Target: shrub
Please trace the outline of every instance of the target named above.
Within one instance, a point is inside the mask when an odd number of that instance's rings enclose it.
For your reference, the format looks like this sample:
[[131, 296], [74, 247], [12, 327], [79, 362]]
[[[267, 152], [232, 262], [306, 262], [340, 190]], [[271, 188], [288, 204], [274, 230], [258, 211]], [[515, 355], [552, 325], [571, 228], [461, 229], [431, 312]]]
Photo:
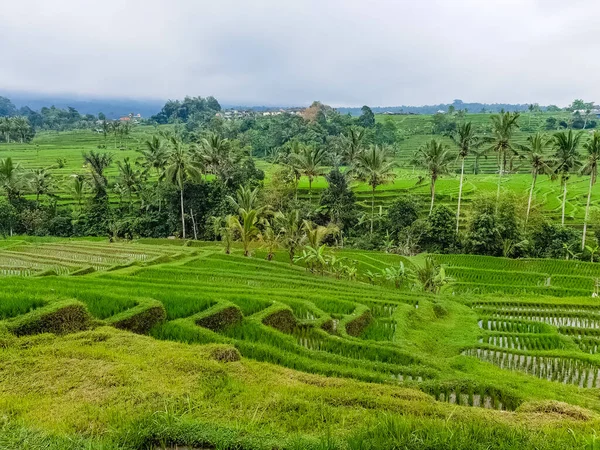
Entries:
[[164, 322], [166, 319], [166, 312], [162, 303], [156, 300], [150, 299], [144, 299], [138, 303], [135, 307], [118, 314], [109, 319], [108, 322], [113, 326], [120, 329], [127, 330], [140, 334], [146, 334], [154, 326]]
[[[220, 331], [227, 327], [243, 321], [243, 316], [239, 308], [235, 306], [229, 306], [222, 309], [220, 309], [214, 312], [208, 312], [208, 314], [196, 320], [196, 324], [202, 327], [207, 328], [213, 331]], [[212, 309], [208, 311], [215, 311]]]
[[282, 309], [271, 314], [264, 318], [262, 322], [264, 324], [285, 333], [292, 333], [297, 326], [297, 322], [291, 310], [287, 309]]
[[8, 323], [8, 329], [17, 336], [46, 333], [64, 334], [84, 330], [90, 325], [91, 317], [84, 304], [78, 301], [72, 300], [65, 300], [52, 303], [45, 307], [39, 308], [27, 314], [18, 317]]
[[365, 329], [366, 329], [373, 319], [371, 312], [368, 310], [356, 318], [352, 320], [346, 324], [346, 331], [348, 335], [356, 337], [360, 336]]
[[241, 358], [240, 352], [235, 347], [227, 345], [220, 345], [210, 350], [210, 356], [211, 358], [220, 362], [232, 362], [239, 361]]

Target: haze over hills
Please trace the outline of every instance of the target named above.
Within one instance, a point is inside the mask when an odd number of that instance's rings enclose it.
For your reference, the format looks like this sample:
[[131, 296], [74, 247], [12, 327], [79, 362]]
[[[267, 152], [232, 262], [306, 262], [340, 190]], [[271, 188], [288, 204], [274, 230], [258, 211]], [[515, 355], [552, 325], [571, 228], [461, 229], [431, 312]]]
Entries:
[[[96, 115], [101, 111], [111, 120], [131, 113], [140, 114], [144, 117], [149, 117], [158, 113], [167, 99], [111, 97], [100, 98], [58, 94], [52, 95], [38, 93], [0, 90], [0, 95], [10, 99], [17, 108], [27, 106], [32, 109], [38, 111], [43, 107], [49, 107], [53, 105], [59, 108], [73, 107], [83, 115], [88, 114]], [[383, 113], [387, 112], [398, 113], [433, 114], [440, 110], [447, 110], [450, 105], [457, 109], [466, 109], [470, 112], [479, 112], [483, 110], [487, 112], [512, 111], [525, 111], [530, 105], [526, 103], [521, 104], [497, 103], [464, 102], [460, 100], [455, 100], [451, 103], [443, 103], [431, 105], [370, 106], [374, 113]], [[261, 105], [221, 104], [223, 109], [230, 109], [264, 111], [296, 107], [306, 107], [310, 105]], [[360, 115], [362, 105], [335, 107], [340, 112], [344, 114], [348, 113], [354, 116]]]

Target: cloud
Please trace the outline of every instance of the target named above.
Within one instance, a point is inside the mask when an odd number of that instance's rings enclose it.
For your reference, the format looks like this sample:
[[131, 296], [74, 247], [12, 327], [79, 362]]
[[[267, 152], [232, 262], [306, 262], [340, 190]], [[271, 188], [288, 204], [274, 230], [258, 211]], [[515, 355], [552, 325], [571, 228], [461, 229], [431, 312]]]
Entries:
[[222, 103], [303, 105], [317, 99], [333, 105], [385, 105], [438, 103], [460, 98], [466, 101], [566, 103], [577, 97], [598, 101], [595, 75], [600, 69], [595, 23], [600, 15], [600, 4], [593, 0], [567, 2], [550, 0], [407, 0], [366, 2], [359, 0], [304, 0], [300, 2], [224, 0], [217, 2], [205, 0], [106, 0], [100, 3], [75, 0], [23, 0], [2, 5], [0, 85], [3, 89], [100, 97], [180, 98], [186, 95], [215, 95]]

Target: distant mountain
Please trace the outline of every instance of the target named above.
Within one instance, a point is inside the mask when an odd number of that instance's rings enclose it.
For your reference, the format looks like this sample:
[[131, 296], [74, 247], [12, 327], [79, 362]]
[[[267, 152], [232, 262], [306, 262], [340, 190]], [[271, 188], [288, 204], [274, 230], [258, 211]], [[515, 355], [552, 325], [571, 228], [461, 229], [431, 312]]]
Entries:
[[147, 118], [159, 112], [165, 102], [164, 100], [144, 99], [110, 98], [92, 98], [28, 93], [4, 91], [0, 91], [0, 96], [8, 97], [17, 108], [27, 106], [34, 110], [38, 111], [43, 107], [55, 106], [61, 108], [73, 107], [80, 113], [84, 115], [89, 114], [97, 115], [101, 112], [105, 114], [107, 118], [114, 119], [124, 116], [130, 113], [139, 114], [143, 117]]

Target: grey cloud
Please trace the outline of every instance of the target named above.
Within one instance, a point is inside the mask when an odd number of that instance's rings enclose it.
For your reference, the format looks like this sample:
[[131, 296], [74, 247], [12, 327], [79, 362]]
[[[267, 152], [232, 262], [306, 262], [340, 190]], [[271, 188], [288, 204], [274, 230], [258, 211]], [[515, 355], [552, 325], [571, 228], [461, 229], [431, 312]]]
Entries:
[[250, 104], [305, 104], [315, 99], [336, 105], [385, 105], [439, 103], [458, 98], [470, 101], [499, 102], [532, 102], [566, 104], [576, 97], [599, 101], [595, 75], [600, 68], [596, 32], [600, 14], [600, 4], [593, 0], [564, 1], [544, 0], [426, 0], [416, 1], [307, 0], [292, 2], [277, 0], [234, 1], [158, 0], [106, 0], [100, 3], [82, 0], [25, 0], [4, 3], [0, 39], [0, 89], [51, 93], [71, 93], [86, 96], [110, 96], [176, 98], [188, 95], [214, 95], [223, 103]]

